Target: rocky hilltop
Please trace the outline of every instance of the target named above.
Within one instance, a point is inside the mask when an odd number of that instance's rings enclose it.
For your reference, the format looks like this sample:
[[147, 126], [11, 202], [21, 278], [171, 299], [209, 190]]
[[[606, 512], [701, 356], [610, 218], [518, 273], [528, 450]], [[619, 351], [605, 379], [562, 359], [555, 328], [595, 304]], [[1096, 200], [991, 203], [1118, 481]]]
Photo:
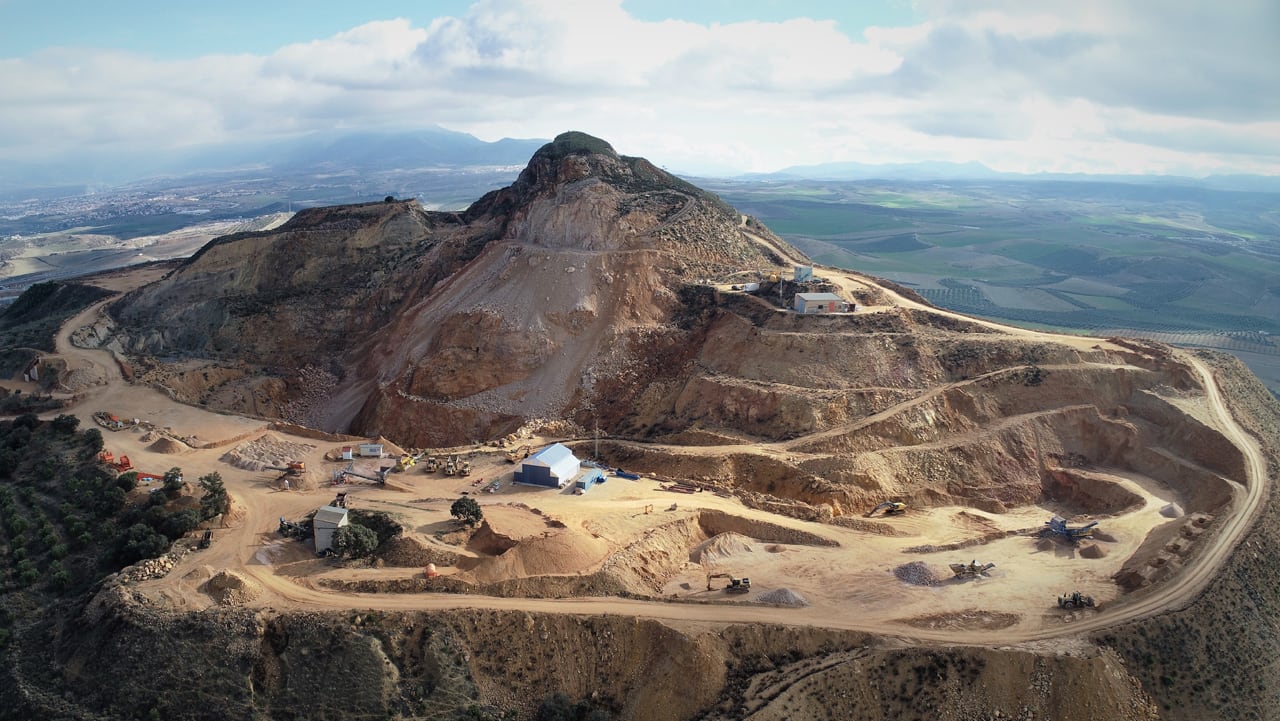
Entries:
[[742, 217], [720, 200], [638, 158], [619, 156], [607, 143], [580, 133], [565, 133], [538, 151], [512, 186], [488, 194], [462, 213], [426, 212], [413, 200], [305, 210], [275, 231], [238, 234], [214, 240], [167, 277], [122, 299], [111, 310], [115, 325], [96, 328], [98, 343], [136, 357], [157, 371], [148, 376], [185, 400], [337, 430], [394, 433], [407, 444], [430, 446], [509, 433], [528, 418], [565, 415], [597, 396], [596, 379], [621, 372], [610, 364], [614, 349], [671, 323], [682, 311], [681, 290], [697, 279], [764, 267], [781, 261], [746, 236]]

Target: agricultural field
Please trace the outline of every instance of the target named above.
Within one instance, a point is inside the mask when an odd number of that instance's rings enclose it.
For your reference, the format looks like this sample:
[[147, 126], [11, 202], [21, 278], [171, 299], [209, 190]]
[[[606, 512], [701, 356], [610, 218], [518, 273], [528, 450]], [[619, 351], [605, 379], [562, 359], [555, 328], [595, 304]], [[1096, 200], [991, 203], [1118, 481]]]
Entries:
[[1279, 193], [1233, 191], [1175, 185], [1110, 182], [1010, 180], [888, 181], [815, 181], [790, 179], [763, 181], [701, 181], [745, 213], [755, 216], [820, 263], [859, 270], [909, 286], [937, 305], [958, 311], [1026, 326], [1099, 335], [1121, 334], [1234, 352], [1280, 396], [1280, 213]]

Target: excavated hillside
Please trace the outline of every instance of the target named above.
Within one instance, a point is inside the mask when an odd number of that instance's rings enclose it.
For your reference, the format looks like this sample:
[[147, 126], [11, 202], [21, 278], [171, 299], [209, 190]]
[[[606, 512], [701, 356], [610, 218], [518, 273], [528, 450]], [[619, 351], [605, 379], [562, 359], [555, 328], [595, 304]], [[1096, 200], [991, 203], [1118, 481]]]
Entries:
[[[680, 497], [661, 515], [640, 504], [675, 488], [612, 482], [592, 494], [543, 496], [591, 521], [556, 527], [539, 511], [484, 500], [488, 520], [466, 548], [416, 561], [458, 566], [431, 589], [494, 594], [512, 605], [428, 611], [427, 577], [383, 568], [324, 570], [299, 570], [267, 552], [279, 505], [294, 511], [329, 499], [264, 489], [261, 479], [227, 475], [253, 523], [227, 529], [198, 562], [227, 566], [188, 570], [159, 590], [108, 578], [84, 598], [17, 628], [6, 638], [0, 718], [531, 718], [538, 702], [558, 690], [621, 719], [1263, 719], [1280, 709], [1280, 576], [1273, 561], [1280, 543], [1280, 507], [1273, 493], [1280, 422], [1274, 401], [1240, 364], [1148, 343], [1014, 333], [927, 307], [853, 273], [822, 268], [822, 287], [860, 305], [855, 313], [804, 315], [781, 310], [772, 300], [800, 289], [768, 276], [801, 256], [714, 198], [589, 136], [566, 134], [539, 151], [516, 183], [453, 215], [398, 201], [305, 211], [277, 231], [220, 238], [162, 280], [129, 294], [79, 340], [129, 354], [140, 377], [187, 401], [426, 447], [499, 436], [537, 417], [602, 428], [599, 455], [611, 465], [714, 492]], [[762, 552], [751, 569], [760, 595], [718, 607], [674, 597], [689, 554], [733, 553], [747, 526], [710, 527], [704, 505], [724, 502], [816, 530], [866, 533], [857, 543]], [[1104, 598], [1098, 611], [1062, 612], [1040, 588], [1022, 616], [987, 600], [986, 579], [913, 586], [909, 571], [944, 567], [952, 551], [999, 556], [1001, 601], [1034, 584], [1038, 566], [1081, 567], [1057, 576]], [[1102, 520], [1112, 540], [1077, 548], [1035, 536], [1049, 511], [1080, 520]], [[434, 527], [447, 498], [382, 488], [357, 494]], [[879, 536], [916, 535], [944, 513], [965, 532], [872, 557]], [[847, 605], [784, 609], [758, 605], [792, 586], [764, 589], [779, 568], [815, 601]], [[751, 296], [706, 282], [762, 272], [762, 292]], [[907, 502], [910, 513], [887, 520], [857, 517], [890, 497]], [[1101, 576], [1087, 569], [1109, 548], [1130, 550]], [[404, 488], [455, 488], [425, 474], [399, 476]], [[189, 606], [181, 584], [197, 576], [210, 600]], [[533, 529], [518, 538], [494, 529], [518, 515]], [[871, 595], [887, 582], [896, 585], [878, 610]], [[641, 598], [646, 612], [611, 606]], [[757, 527], [751, 540], [781, 544]]]
[[607, 143], [580, 133], [565, 133], [538, 151], [513, 185], [485, 196], [463, 213], [426, 212], [412, 200], [304, 210], [277, 230], [228, 236], [211, 242], [172, 274], [123, 298], [93, 333], [95, 343], [138, 358], [145, 379], [166, 387], [181, 399], [233, 411], [283, 418], [316, 427], [392, 435], [410, 445], [435, 445], [506, 434], [529, 418], [559, 416], [592, 395], [595, 376], [607, 372], [611, 348], [646, 329], [667, 327], [682, 310], [681, 289], [696, 280], [781, 262], [746, 237], [740, 216], [720, 200], [640, 159], [617, 155]]

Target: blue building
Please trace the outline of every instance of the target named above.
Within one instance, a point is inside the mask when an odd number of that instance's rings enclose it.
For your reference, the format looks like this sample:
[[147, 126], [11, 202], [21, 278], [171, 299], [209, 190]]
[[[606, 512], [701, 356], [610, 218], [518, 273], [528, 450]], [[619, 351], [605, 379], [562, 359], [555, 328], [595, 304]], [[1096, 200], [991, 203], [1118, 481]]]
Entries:
[[588, 469], [575, 483], [576, 490], [583, 492], [590, 489], [595, 484], [604, 481], [605, 477], [603, 472], [598, 469]]
[[567, 447], [559, 443], [555, 443], [531, 455], [522, 462], [521, 469], [516, 471], [513, 482], [561, 489], [571, 483], [578, 474], [581, 468], [580, 462]]

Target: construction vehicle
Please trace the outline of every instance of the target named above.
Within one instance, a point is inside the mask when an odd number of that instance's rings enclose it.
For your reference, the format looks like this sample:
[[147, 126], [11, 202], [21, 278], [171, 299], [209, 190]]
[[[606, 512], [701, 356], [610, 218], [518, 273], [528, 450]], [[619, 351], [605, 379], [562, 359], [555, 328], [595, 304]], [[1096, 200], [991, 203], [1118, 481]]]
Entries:
[[714, 590], [712, 579], [719, 578], [724, 578], [728, 579], [728, 585], [723, 588], [728, 593], [744, 594], [750, 592], [751, 588], [751, 583], [749, 578], [737, 578], [727, 573], [707, 573], [707, 590], [710, 591]]
[[310, 531], [304, 524], [287, 521], [282, 515], [279, 519], [279, 524], [278, 531], [280, 535], [290, 538], [304, 539], [311, 535]]
[[98, 460], [112, 467], [118, 472], [126, 472], [133, 468], [131, 461], [127, 455], [121, 455], [117, 461], [111, 452], [105, 450], [98, 453]]
[[506, 454], [508, 462], [515, 464], [528, 457], [531, 453], [531, 445], [525, 444]]
[[378, 485], [385, 485], [386, 479], [391, 467], [380, 468], [377, 472], [377, 476], [371, 476], [354, 471], [352, 462], [347, 468], [334, 472], [334, 483], [345, 483], [349, 482], [349, 477], [353, 477], [369, 481]]
[[264, 466], [264, 470], [273, 470], [282, 472], [280, 478], [299, 476], [305, 473], [305, 463], [300, 461], [292, 461], [283, 466], [270, 465]]
[[444, 464], [444, 473], [449, 476], [457, 475], [458, 468], [456, 456], [451, 455], [446, 458]]
[[471, 470], [471, 464], [469, 460], [463, 460], [458, 464], [457, 469], [458, 475], [463, 476], [468, 476]]
[[113, 414], [103, 411], [95, 411], [92, 415], [95, 422], [99, 425], [109, 430], [118, 431], [133, 427], [138, 424], [136, 419], [123, 419]]
[[439, 470], [440, 464], [439, 459], [433, 455], [429, 455], [424, 462], [424, 472], [429, 473], [433, 473]]
[[208, 549], [211, 545], [213, 531], [210, 529], [206, 529], [197, 544], [197, 549]]
[[877, 505], [866, 514], [866, 517], [872, 517], [882, 511], [885, 516], [902, 514], [906, 512], [907, 507], [904, 502], [894, 501], [886, 501]]
[[345, 491], [337, 492], [335, 499], [330, 505], [340, 508], [347, 508], [347, 497], [348, 493]]
[[1042, 535], [1059, 535], [1074, 543], [1084, 538], [1092, 537], [1093, 530], [1098, 524], [1097, 520], [1084, 526], [1071, 528], [1065, 519], [1059, 516], [1055, 516], [1045, 523], [1046, 528], [1042, 530]]
[[995, 567], [995, 563], [978, 564], [975, 559], [968, 564], [958, 563], [948, 564], [955, 575], [955, 578], [970, 578], [982, 575], [987, 575], [987, 571]]
[[1078, 591], [1075, 591], [1068, 595], [1059, 596], [1057, 602], [1059, 608], [1069, 610], [1077, 608], [1096, 608], [1096, 603], [1093, 597], [1085, 595]]

